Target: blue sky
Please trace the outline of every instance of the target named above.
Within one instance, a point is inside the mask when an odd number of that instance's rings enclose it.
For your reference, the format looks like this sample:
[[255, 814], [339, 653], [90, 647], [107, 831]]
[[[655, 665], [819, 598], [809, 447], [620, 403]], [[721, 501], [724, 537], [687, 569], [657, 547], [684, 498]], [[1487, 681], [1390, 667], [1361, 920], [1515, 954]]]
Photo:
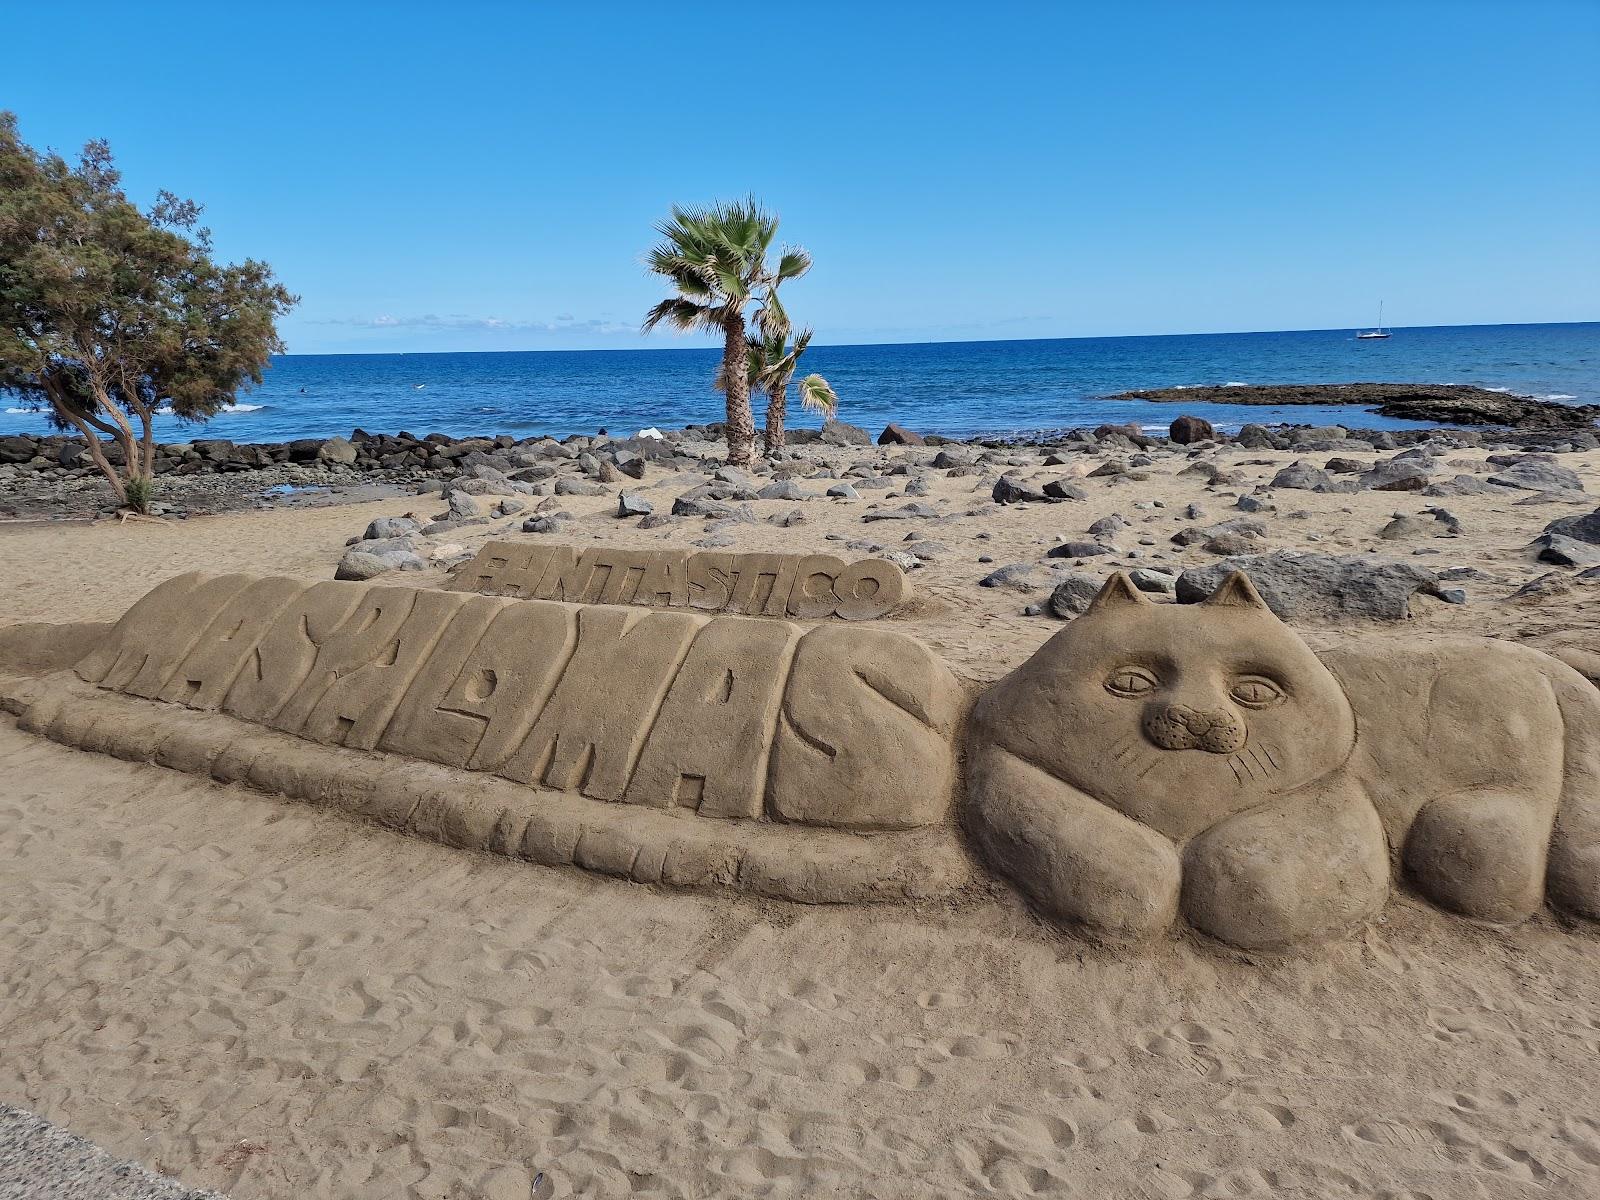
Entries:
[[265, 258], [304, 300], [282, 327], [292, 351], [489, 350], [689, 345], [669, 334], [640, 339], [637, 322], [662, 291], [640, 262], [668, 205], [755, 193], [783, 216], [782, 235], [811, 249], [818, 266], [788, 291], [789, 310], [825, 343], [981, 339], [1336, 327], [1371, 323], [1380, 297], [1391, 325], [1597, 320], [1600, 302], [1600, 2], [1474, 3], [803, 4], [788, 8], [664, 4], [104, 5], [0, 1], [6, 46], [0, 105], [17, 111], [25, 139], [69, 151], [95, 135], [110, 139], [135, 199], [165, 187], [203, 202], [223, 254]]

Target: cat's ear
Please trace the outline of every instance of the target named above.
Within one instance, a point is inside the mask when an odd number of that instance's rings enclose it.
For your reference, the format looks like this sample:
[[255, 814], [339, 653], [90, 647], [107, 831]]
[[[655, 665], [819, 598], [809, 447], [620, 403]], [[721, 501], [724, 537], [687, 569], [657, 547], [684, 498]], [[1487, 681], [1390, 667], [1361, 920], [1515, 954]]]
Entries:
[[1149, 606], [1152, 602], [1136, 587], [1127, 573], [1118, 570], [1112, 574], [1086, 610], [1086, 614], [1129, 605]]
[[1270, 612], [1270, 608], [1263, 599], [1247, 575], [1241, 571], [1232, 571], [1221, 585], [1203, 602], [1207, 605], [1252, 608]]

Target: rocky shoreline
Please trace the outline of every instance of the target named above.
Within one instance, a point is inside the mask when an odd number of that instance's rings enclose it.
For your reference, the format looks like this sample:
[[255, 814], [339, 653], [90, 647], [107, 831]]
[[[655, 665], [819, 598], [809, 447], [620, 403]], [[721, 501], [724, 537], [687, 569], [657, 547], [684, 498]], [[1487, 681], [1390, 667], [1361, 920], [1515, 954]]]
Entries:
[[[357, 428], [349, 436], [257, 444], [208, 439], [158, 445], [155, 513], [177, 517], [290, 505], [322, 505], [412, 494], [440, 494], [506, 479], [535, 497], [580, 494], [583, 487], [615, 489], [652, 471], [711, 473], [726, 454], [720, 423], [669, 431], [658, 437], [613, 438], [607, 434], [539, 437], [374, 434]], [[784, 455], [755, 469], [780, 483], [791, 478], [836, 478], [858, 487], [861, 477], [877, 479], [878, 447], [926, 447], [934, 467], [944, 459], [983, 463], [985, 455], [1026, 446], [1046, 455], [1188, 452], [1207, 446], [1368, 453], [1427, 445], [1567, 453], [1600, 448], [1600, 430], [1543, 428], [1370, 430], [1340, 426], [1246, 425], [1235, 435], [1218, 432], [1202, 418], [1185, 415], [1174, 420], [1167, 436], [1152, 435], [1133, 424], [1044, 431], [1018, 438], [950, 439], [889, 424], [875, 440], [866, 429], [834, 421], [821, 430], [795, 430]], [[115, 514], [111, 492], [79, 440], [59, 434], [0, 436], [0, 520], [83, 519]], [[883, 479], [884, 490], [906, 481]]]
[[1335, 384], [1231, 385], [1134, 390], [1107, 396], [1107, 400], [1134, 400], [1162, 403], [1222, 403], [1238, 405], [1283, 406], [1287, 405], [1362, 406], [1372, 413], [1390, 418], [1464, 426], [1493, 426], [1510, 429], [1594, 431], [1600, 405], [1572, 405], [1500, 392], [1472, 385], [1377, 383]]

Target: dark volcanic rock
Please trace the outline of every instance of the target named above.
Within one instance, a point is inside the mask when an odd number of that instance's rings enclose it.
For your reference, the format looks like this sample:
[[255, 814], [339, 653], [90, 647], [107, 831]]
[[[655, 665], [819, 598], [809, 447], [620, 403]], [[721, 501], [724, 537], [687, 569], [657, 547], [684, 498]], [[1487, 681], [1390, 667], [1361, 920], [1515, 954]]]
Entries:
[[1094, 541], [1068, 541], [1052, 548], [1046, 554], [1046, 558], [1087, 558], [1112, 553], [1111, 548]]
[[1178, 444], [1190, 444], [1201, 441], [1215, 440], [1216, 432], [1210, 422], [1202, 418], [1189, 415], [1181, 415], [1172, 422], [1169, 429], [1169, 436], [1171, 441]]
[[1089, 494], [1080, 487], [1063, 479], [1053, 479], [1048, 483], [1044, 485], [1045, 498], [1051, 500], [1085, 500], [1089, 499]]
[[878, 445], [904, 445], [919, 446], [927, 444], [922, 436], [891, 421], [877, 438]]
[[1592, 545], [1600, 546], [1600, 507], [1590, 513], [1559, 518], [1550, 522], [1543, 532], [1547, 535], [1559, 535]]
[[1281, 618], [1406, 620], [1410, 615], [1409, 602], [1416, 592], [1435, 594], [1439, 586], [1435, 573], [1410, 564], [1364, 556], [1331, 556], [1292, 551], [1280, 551], [1263, 555], [1228, 558], [1208, 566], [1187, 570], [1179, 577], [1176, 590], [1179, 602], [1195, 603], [1208, 598], [1233, 570], [1245, 571], [1268, 605]]
[[871, 435], [864, 429], [840, 421], [829, 419], [824, 425], [819, 439], [826, 444], [843, 447], [853, 445], [870, 445], [872, 441]]
[[1380, 415], [1399, 419], [1453, 425], [1491, 425], [1526, 430], [1592, 430], [1600, 411], [1600, 405], [1570, 405], [1493, 391], [1470, 385], [1384, 383], [1240, 385], [1139, 390], [1115, 394], [1105, 399], [1182, 403], [1220, 403], [1254, 405], [1361, 405]]
[[1302, 462], [1296, 462], [1281, 469], [1274, 477], [1269, 486], [1276, 488], [1284, 488], [1306, 490], [1325, 490], [1332, 486], [1335, 482], [1327, 472]]
[[1499, 486], [1531, 491], [1559, 491], [1566, 490], [1583, 491], [1583, 484], [1577, 474], [1542, 455], [1527, 455], [1495, 474], [1488, 477], [1487, 482]]
[[1023, 502], [1041, 502], [1047, 499], [1044, 493], [1010, 476], [1002, 476], [994, 485], [992, 497], [996, 503], [1009, 504]]

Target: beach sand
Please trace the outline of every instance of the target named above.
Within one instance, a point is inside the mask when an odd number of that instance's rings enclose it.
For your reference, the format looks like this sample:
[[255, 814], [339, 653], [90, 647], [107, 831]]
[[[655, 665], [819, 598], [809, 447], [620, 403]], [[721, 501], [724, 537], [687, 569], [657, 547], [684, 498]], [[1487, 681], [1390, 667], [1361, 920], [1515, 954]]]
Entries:
[[[0, 720], [0, 1097], [191, 1185], [238, 1197], [806, 1196], [1367, 1197], [1437, 1199], [1600, 1195], [1600, 934], [1546, 916], [1512, 930], [1474, 925], [1399, 895], [1378, 923], [1349, 940], [1283, 955], [1244, 954], [1186, 935], [1137, 951], [1104, 949], [1045, 927], [1000, 883], [930, 908], [814, 907], [663, 890], [443, 848], [261, 794], [57, 746], [21, 733]], [[732, 549], [839, 549], [828, 533], [895, 546], [909, 531], [949, 547], [914, 576], [919, 602], [896, 626], [925, 639], [965, 678], [990, 680], [1024, 659], [1060, 624], [1020, 613], [1029, 596], [974, 586], [993, 567], [1028, 559], [1115, 510], [1156, 542], [1147, 561], [1198, 565], [1212, 556], [1165, 542], [1178, 528], [1242, 515], [1164, 459], [1148, 482], [1082, 481], [1090, 501], [993, 510], [975, 478], [935, 478], [932, 505], [979, 514], [944, 523], [860, 521], [874, 501], [755, 504], [762, 516], [800, 508], [805, 524], [739, 526]], [[1311, 642], [1476, 634], [1588, 645], [1596, 608], [1585, 587], [1530, 605], [1500, 599], [1543, 569], [1523, 547], [1549, 520], [1593, 505], [1517, 505], [1522, 493], [1435, 501], [1408, 494], [1278, 492], [1266, 546], [1383, 554], [1487, 571], [1464, 607], [1419, 597], [1406, 624], [1304, 628]], [[158, 580], [194, 567], [329, 578], [347, 539], [375, 515], [439, 511], [437, 496], [339, 508], [265, 511], [163, 524], [0, 526], [0, 610], [12, 621], [112, 619]], [[703, 535], [698, 520], [647, 534], [611, 516], [615, 497], [563, 497], [573, 543], [677, 547]], [[1375, 536], [1387, 518], [1442, 503], [1461, 518], [1466, 537], [1395, 545]], [[1292, 455], [1231, 450], [1229, 467], [1265, 480]], [[1600, 452], [1561, 457], [1600, 493]], [[663, 511], [682, 484], [643, 489]], [[503, 530], [478, 526], [454, 537], [470, 546]], [[388, 578], [436, 586], [441, 573]]]

